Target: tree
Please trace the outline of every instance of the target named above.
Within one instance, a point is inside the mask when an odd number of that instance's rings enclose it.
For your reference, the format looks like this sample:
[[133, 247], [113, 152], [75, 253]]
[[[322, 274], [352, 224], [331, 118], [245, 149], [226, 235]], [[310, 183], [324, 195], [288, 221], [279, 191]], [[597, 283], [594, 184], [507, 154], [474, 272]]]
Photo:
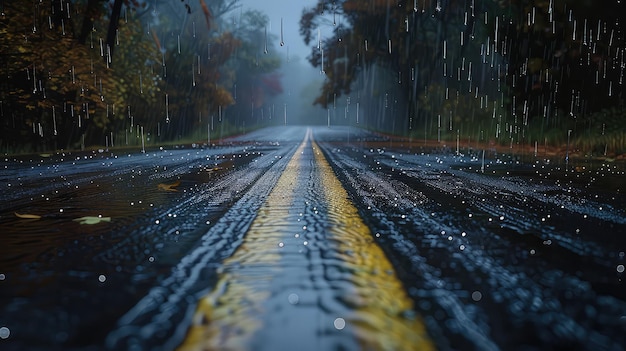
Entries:
[[[234, 82], [234, 75], [227, 64], [241, 43], [226, 26], [223, 16], [236, 7], [236, 1], [222, 1], [206, 3], [197, 8], [181, 7], [165, 3], [150, 25], [151, 34], [161, 53], [161, 73], [164, 85], [161, 103], [153, 108], [159, 114], [158, 118], [159, 130], [163, 138], [179, 138], [189, 135], [197, 130], [206, 130], [206, 126], [212, 116], [217, 115], [214, 121], [219, 122], [225, 109], [235, 102], [231, 92]], [[167, 11], [161, 10], [168, 5]]]
[[[536, 119], [541, 127], [565, 125], [570, 128], [580, 120], [590, 127], [599, 112], [614, 106], [624, 109], [622, 54], [625, 41], [619, 2], [610, 6], [595, 6], [590, 3], [570, 0], [414, 1], [391, 2], [384, 0], [359, 1], [344, 0], [331, 2], [319, 1], [316, 7], [303, 12], [301, 19], [301, 33], [308, 43], [314, 43], [309, 61], [326, 75], [326, 81], [315, 103], [328, 107], [343, 95], [360, 102], [371, 115], [361, 117], [361, 122], [372, 128], [405, 133], [416, 126], [424, 126], [426, 136], [447, 131], [449, 136], [465, 133], [482, 139], [486, 133], [503, 142], [523, 142], [540, 136], [530, 134]], [[333, 33], [330, 37], [315, 41], [319, 26], [333, 27]]]
[[[444, 86], [470, 90], [478, 85], [478, 79], [468, 81], [457, 78], [457, 71], [462, 70], [466, 76], [473, 76], [469, 71], [479, 70], [477, 66], [468, 65], [469, 61], [480, 62], [480, 45], [478, 35], [482, 33], [480, 26], [476, 25], [475, 16], [476, 9], [464, 1], [414, 1], [391, 2], [382, 0], [363, 1], [345, 0], [333, 2], [320, 1], [316, 7], [303, 12], [301, 20], [301, 33], [307, 43], [312, 43], [319, 25], [333, 26], [333, 36], [316, 41], [309, 59], [312, 64], [320, 68], [327, 78], [322, 92], [315, 102], [326, 108], [342, 95], [349, 95], [355, 87], [358, 91], [357, 100], [361, 100], [362, 93], [368, 97], [362, 102], [368, 104], [367, 111], [376, 111], [371, 118], [372, 127], [389, 130], [401, 125], [400, 130], [406, 130], [420, 118], [427, 118], [419, 106], [419, 96], [427, 85], [436, 83]], [[388, 111], [387, 121], [381, 119]]]
[[241, 14], [236, 23], [232, 25], [233, 34], [240, 40], [241, 44], [233, 58], [229, 63], [229, 67], [234, 73], [235, 77], [234, 88], [237, 98], [234, 105], [231, 109], [233, 115], [237, 117], [236, 124], [251, 126], [267, 122], [272, 114], [267, 106], [272, 97], [282, 92], [282, 88], [279, 75], [274, 72], [280, 67], [280, 60], [274, 45], [277, 40], [276, 36], [266, 33], [269, 22], [268, 16], [256, 10], [247, 10]]
[[109, 73], [101, 60], [95, 60], [89, 49], [75, 41], [74, 21], [72, 17], [71, 4], [67, 3], [67, 8], [60, 12], [57, 0], [45, 3], [15, 2], [5, 5], [6, 15], [3, 19], [0, 36], [0, 45], [4, 62], [2, 75], [6, 78], [1, 91], [6, 113], [3, 123], [4, 139], [19, 134], [19, 139], [14, 139], [10, 142], [15, 145], [22, 143], [26, 140], [39, 147], [70, 147], [93, 124], [101, 123], [102, 115], [97, 113], [104, 99], [103, 91], [110, 91], [112, 96], [117, 90], [117, 83]]
[[545, 0], [502, 2], [498, 17], [501, 25], [492, 32], [499, 37], [498, 48], [506, 53], [508, 65], [507, 78], [516, 99], [512, 109], [520, 115], [530, 118], [556, 116], [560, 111], [572, 117], [583, 117], [613, 106], [624, 106], [624, 91], [621, 82], [623, 75], [622, 60], [617, 53], [624, 48], [626, 37], [622, 26], [624, 5], [620, 2], [600, 6], [587, 2], [564, 0]]
[[[145, 105], [154, 103], [160, 88], [159, 77], [152, 72], [149, 62], [157, 62], [159, 55], [151, 39], [144, 37], [141, 24], [130, 7], [119, 27], [115, 45], [122, 49], [116, 69], [107, 66], [103, 36], [106, 18], [81, 18], [72, 3], [53, 0], [39, 3], [20, 2], [9, 4], [4, 9], [7, 15], [2, 23], [0, 43], [3, 59], [2, 75], [7, 78], [1, 89], [4, 115], [3, 124], [3, 138], [13, 138], [10, 142], [14, 147], [29, 143], [38, 148], [72, 148], [89, 144], [105, 144], [124, 121], [124, 107], [141, 100]], [[83, 44], [80, 40], [83, 33], [76, 30], [82, 22], [90, 22], [90, 30]]]

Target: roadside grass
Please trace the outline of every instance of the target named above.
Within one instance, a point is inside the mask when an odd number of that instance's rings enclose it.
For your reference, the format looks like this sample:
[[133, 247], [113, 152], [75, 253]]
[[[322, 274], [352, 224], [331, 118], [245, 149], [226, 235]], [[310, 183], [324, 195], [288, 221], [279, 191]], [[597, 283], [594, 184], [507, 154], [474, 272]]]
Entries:
[[242, 126], [236, 126], [225, 121], [215, 124], [213, 129], [207, 126], [206, 128], [197, 128], [190, 132], [171, 139], [162, 139], [157, 135], [146, 132], [142, 135], [139, 129], [131, 132], [127, 130], [120, 132], [103, 136], [103, 142], [91, 145], [82, 145], [78, 143], [67, 149], [57, 149], [43, 147], [37, 151], [32, 145], [25, 145], [11, 146], [3, 145], [1, 153], [5, 156], [18, 156], [37, 154], [45, 156], [64, 152], [118, 152], [138, 152], [152, 150], [162, 147], [167, 148], [196, 145], [203, 146], [214, 146], [222, 144], [226, 138], [242, 134], [264, 127], [266, 125], [255, 125], [246, 127]]

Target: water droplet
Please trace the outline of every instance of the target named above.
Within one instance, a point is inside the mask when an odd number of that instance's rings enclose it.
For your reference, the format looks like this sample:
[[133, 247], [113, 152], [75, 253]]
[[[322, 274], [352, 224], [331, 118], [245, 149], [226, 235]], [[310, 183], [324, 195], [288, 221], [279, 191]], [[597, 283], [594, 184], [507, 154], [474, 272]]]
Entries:
[[0, 327], [0, 339], [7, 339], [10, 335], [10, 329], [8, 327], [2, 326], [4, 327]]
[[477, 302], [481, 300], [482, 298], [482, 293], [479, 291], [474, 291], [471, 296], [473, 300]]
[[339, 317], [335, 319], [333, 325], [334, 323], [334, 327], [338, 330], [340, 330], [344, 329], [346, 324], [344, 319], [340, 317]]
[[618, 264], [616, 269], [618, 273], [623, 273], [625, 269], [625, 266], [621, 264], [619, 266]]
[[104, 283], [106, 280], [106, 276], [102, 274], [98, 277], [99, 282]]
[[297, 294], [293, 293], [290, 293], [288, 297], [288, 302], [293, 305], [294, 305], [298, 304], [299, 300], [299, 296]]

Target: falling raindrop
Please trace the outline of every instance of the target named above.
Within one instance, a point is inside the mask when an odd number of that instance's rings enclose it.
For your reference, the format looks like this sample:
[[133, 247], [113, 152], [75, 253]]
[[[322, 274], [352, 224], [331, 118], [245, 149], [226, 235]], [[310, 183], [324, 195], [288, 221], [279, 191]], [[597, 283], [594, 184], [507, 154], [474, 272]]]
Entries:
[[195, 70], [194, 64], [192, 61], [191, 70], [192, 82], [192, 86], [194, 87], [196, 86], [195, 73], [194, 74]]
[[318, 34], [317, 45], [317, 49], [321, 49], [321, 33], [319, 27], [318, 30]]
[[130, 121], [130, 131], [132, 134], [132, 130], [134, 125], [134, 121], [133, 117], [131, 113], [131, 107], [129, 104], [127, 107], [127, 111], [128, 117]]
[[284, 46], [283, 28], [283, 19], [281, 16], [280, 27], [280, 46]]
[[55, 106], [52, 106], [52, 110], [53, 124], [53, 135], [56, 136], [58, 135], [57, 129], [56, 116], [55, 110]]
[[264, 54], [268, 54], [267, 37], [267, 26], [265, 27], [264, 38]]
[[143, 153], [147, 152], [145, 150], [145, 141], [144, 132], [144, 128], [145, 127], [141, 126], [141, 137], [142, 149], [142, 153]]
[[483, 148], [482, 153], [481, 169], [481, 173], [484, 173], [485, 167], [485, 151]]
[[166, 123], [168, 123], [170, 122], [169, 113], [169, 98], [167, 92], [165, 95], [165, 101]]

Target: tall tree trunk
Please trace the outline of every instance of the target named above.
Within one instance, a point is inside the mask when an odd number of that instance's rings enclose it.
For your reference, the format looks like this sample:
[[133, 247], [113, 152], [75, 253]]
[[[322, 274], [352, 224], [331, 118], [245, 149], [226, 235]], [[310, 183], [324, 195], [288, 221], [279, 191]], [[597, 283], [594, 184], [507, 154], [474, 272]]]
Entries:
[[80, 32], [78, 39], [81, 44], [85, 44], [86, 40], [91, 32], [92, 32], [94, 20], [102, 15], [100, 12], [100, 4], [104, 0], [89, 0], [85, 6], [84, 16]]
[[113, 6], [112, 11], [110, 17], [110, 21], [108, 29], [106, 41], [107, 51], [107, 55], [105, 55], [105, 60], [109, 60], [109, 63], [111, 63], [114, 52], [115, 42], [121, 10], [124, 0], [115, 0]]

